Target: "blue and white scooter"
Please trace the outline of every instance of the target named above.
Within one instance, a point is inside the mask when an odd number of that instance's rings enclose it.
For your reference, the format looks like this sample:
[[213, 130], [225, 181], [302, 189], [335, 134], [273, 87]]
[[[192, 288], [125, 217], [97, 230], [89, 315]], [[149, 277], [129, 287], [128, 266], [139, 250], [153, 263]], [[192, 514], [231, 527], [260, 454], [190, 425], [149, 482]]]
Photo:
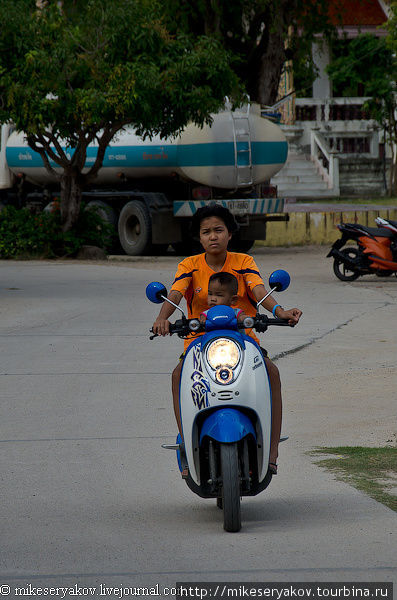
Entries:
[[[258, 314], [259, 307], [266, 297], [275, 291], [285, 290], [291, 281], [287, 271], [277, 270], [270, 275], [269, 284], [270, 291], [257, 305], [256, 317], [247, 317], [243, 323], [238, 323], [233, 309], [227, 306], [219, 305], [209, 309], [204, 327], [197, 319], [187, 319], [181, 309], [175, 305], [182, 313], [183, 317], [170, 326], [170, 334], [175, 333], [182, 338], [193, 332], [205, 331], [204, 335], [198, 337], [191, 342], [184, 357], [180, 383], [180, 411], [183, 430], [183, 441], [178, 435], [177, 444], [162, 446], [177, 450], [178, 464], [186, 483], [193, 492], [204, 498], [216, 498], [218, 507], [223, 508], [224, 530], [232, 532], [240, 531], [241, 525], [240, 497], [257, 495], [269, 485], [272, 475], [268, 467], [270, 450], [272, 410], [271, 393], [267, 370], [259, 347], [253, 339], [245, 334], [244, 329], [251, 328], [263, 333], [271, 325], [288, 325], [287, 321]], [[146, 292], [148, 299], [155, 303], [167, 302], [167, 291], [163, 284], [154, 282], [147, 286]]]

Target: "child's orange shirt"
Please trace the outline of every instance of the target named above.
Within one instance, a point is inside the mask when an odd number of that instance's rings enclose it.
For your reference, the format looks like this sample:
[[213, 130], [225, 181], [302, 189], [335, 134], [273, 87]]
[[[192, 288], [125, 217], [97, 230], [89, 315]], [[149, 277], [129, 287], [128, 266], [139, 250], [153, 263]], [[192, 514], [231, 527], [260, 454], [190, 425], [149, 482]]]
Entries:
[[[180, 292], [186, 299], [188, 311], [188, 318], [199, 318], [200, 314], [208, 309], [208, 290], [209, 278], [216, 272], [207, 264], [204, 253], [183, 259], [179, 264], [171, 290]], [[228, 252], [225, 262], [221, 270], [235, 275], [238, 281], [238, 296], [236, 305], [248, 315], [255, 316], [256, 312], [256, 301], [252, 291], [255, 286], [264, 284], [255, 262], [251, 256], [240, 253]], [[259, 340], [251, 330], [246, 330], [247, 334], [252, 336], [259, 344]], [[185, 340], [185, 351], [188, 346], [194, 337]]]

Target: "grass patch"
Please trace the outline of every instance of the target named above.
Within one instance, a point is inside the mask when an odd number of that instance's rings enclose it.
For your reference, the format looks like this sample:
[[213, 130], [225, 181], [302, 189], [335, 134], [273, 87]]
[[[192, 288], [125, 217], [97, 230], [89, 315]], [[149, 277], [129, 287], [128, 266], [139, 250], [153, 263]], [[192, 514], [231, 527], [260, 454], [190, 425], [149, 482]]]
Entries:
[[317, 462], [319, 466], [324, 467], [336, 473], [338, 479], [345, 481], [397, 512], [397, 448], [391, 447], [372, 448], [368, 447], [325, 447], [313, 450], [309, 454], [316, 455], [322, 454], [329, 455], [335, 455], [335, 457], [329, 457]]

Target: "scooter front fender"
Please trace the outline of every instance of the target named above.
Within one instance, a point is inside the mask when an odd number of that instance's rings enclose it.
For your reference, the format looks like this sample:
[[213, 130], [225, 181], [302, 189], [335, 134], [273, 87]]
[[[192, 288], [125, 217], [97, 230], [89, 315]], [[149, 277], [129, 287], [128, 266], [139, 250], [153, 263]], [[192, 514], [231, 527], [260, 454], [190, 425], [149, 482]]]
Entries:
[[204, 422], [201, 429], [200, 436], [200, 445], [206, 436], [219, 442], [224, 443], [231, 443], [239, 441], [251, 433], [256, 441], [256, 435], [254, 427], [251, 421], [245, 414], [238, 410], [233, 408], [221, 408], [212, 412]]

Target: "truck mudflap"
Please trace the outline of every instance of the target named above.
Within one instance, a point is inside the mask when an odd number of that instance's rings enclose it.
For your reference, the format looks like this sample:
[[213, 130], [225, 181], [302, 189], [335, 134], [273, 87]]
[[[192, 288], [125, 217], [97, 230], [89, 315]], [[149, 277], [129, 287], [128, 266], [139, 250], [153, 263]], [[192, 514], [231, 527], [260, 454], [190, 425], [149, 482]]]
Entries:
[[[284, 212], [284, 207], [285, 201], [281, 198], [251, 198], [247, 199], [216, 199], [216, 203], [228, 208], [232, 214], [244, 216], [249, 215], [265, 215]], [[188, 200], [184, 201], [173, 201], [173, 213], [175, 217], [192, 217], [198, 209], [210, 204], [213, 200]]]

